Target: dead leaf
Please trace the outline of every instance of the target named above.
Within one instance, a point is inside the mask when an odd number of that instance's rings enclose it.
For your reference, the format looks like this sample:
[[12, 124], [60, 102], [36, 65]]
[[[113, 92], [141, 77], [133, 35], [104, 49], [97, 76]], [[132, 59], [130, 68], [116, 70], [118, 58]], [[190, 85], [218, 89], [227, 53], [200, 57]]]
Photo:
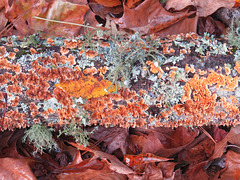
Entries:
[[197, 8], [198, 12], [200, 17], [206, 17], [212, 14], [218, 9], [222, 7], [231, 8], [235, 5], [235, 0], [217, 0], [219, 1], [211, 0], [186, 0], [179, 2], [179, 0], [168, 0], [165, 7], [167, 10], [171, 9], [171, 8], [178, 11], [183, 9], [187, 7], [187, 6], [191, 6], [191, 5]]
[[[165, 10], [159, 2], [158, 0], [146, 0], [134, 9], [130, 9], [125, 5], [123, 5], [124, 9], [124, 13], [122, 17], [118, 19], [116, 17], [114, 20], [119, 26], [121, 29], [126, 28], [145, 34], [149, 34], [158, 32], [175, 24], [180, 21], [184, 20], [185, 19], [191, 15], [192, 15], [196, 12], [190, 12], [188, 13], [187, 11], [178, 13], [170, 13]], [[195, 27], [191, 30], [196, 30], [195, 24], [188, 24], [189, 27], [190, 26]], [[177, 28], [179, 32], [177, 33], [184, 33], [183, 29], [181, 29]], [[173, 33], [169, 32], [167, 33], [171, 34]], [[196, 31], [191, 31], [194, 32]]]
[[[42, 1], [37, 3], [34, 1], [25, 1], [21, 0], [19, 1], [13, 1], [12, 5], [6, 13], [7, 19], [11, 22], [13, 22], [14, 26], [17, 30], [18, 34], [24, 35], [41, 31], [46, 33], [49, 36], [65, 36], [69, 37], [78, 35], [79, 31], [82, 27], [78, 26], [63, 24], [36, 19], [33, 16], [37, 16], [50, 19], [55, 20], [73, 23], [83, 24], [86, 17], [84, 17], [89, 8], [87, 5], [81, 5], [75, 4], [61, 0], [57, 1]], [[23, 16], [17, 21], [13, 21], [18, 17]]]
[[240, 125], [238, 125], [236, 126], [231, 128], [230, 132], [226, 135], [224, 139], [219, 142], [215, 145], [215, 149], [213, 155], [212, 157], [211, 155], [211, 159], [220, 158], [223, 154], [225, 152], [225, 148], [227, 144], [227, 142], [231, 142], [229, 143], [239, 145], [240, 139]]
[[207, 164], [207, 162], [202, 162], [192, 167], [185, 173], [183, 177], [185, 177], [182, 179], [193, 180], [205, 180], [209, 179], [209, 178], [208, 174], [204, 171], [204, 168]]
[[167, 141], [167, 143], [163, 146], [166, 148], [174, 148], [188, 144], [189, 144], [198, 136], [198, 132], [199, 133], [197, 129], [193, 129], [187, 128], [180, 126], [173, 132]]
[[127, 154], [124, 156], [124, 160], [125, 164], [126, 164], [130, 167], [138, 166], [144, 164], [151, 162], [158, 162], [172, 160], [172, 159], [160, 157], [158, 156], [156, 156], [150, 153], [142, 153], [144, 154], [133, 155]]
[[[68, 180], [81, 179], [88, 180], [92, 179], [101, 180], [125, 180], [127, 179], [125, 175], [120, 174], [116, 173], [109, 169], [109, 167], [104, 163], [99, 160], [95, 159], [87, 163], [84, 171], [66, 172], [62, 173], [57, 176], [59, 180], [63, 180], [68, 179]], [[81, 164], [79, 164], [78, 167], [81, 168]], [[77, 166], [76, 169], [77, 171]], [[95, 168], [98, 167], [97, 169]]]
[[95, 76], [90, 75], [89, 76], [85, 76], [81, 77], [78, 81], [67, 81], [59, 84], [55, 84], [55, 86], [63, 90], [70, 95], [75, 97], [79, 97], [86, 98], [86, 99], [100, 97], [116, 91], [117, 89], [115, 85], [111, 86], [112, 82], [104, 79], [93, 77]]
[[213, 137], [216, 143], [217, 142], [218, 142], [225, 138], [225, 136], [229, 133], [224, 130], [225, 129], [221, 129], [217, 126], [214, 126], [213, 133]]
[[141, 135], [135, 135], [131, 134], [131, 136], [130, 134], [127, 140], [128, 145], [127, 154], [138, 154], [142, 153], [142, 151], [144, 147], [146, 141], [146, 137]]
[[108, 154], [98, 150], [94, 150], [87, 147], [85, 147], [82, 145], [78, 146], [80, 145], [73, 143], [69, 143], [80, 150], [84, 150], [93, 153], [93, 158], [92, 156], [91, 161], [96, 159], [100, 159], [108, 165], [111, 170], [116, 172], [120, 174], [126, 174], [124, 175], [131, 174], [135, 174], [135, 172], [122, 163], [120, 160], [113, 155]]
[[103, 147], [105, 148], [105, 152], [111, 154], [118, 149], [120, 149], [123, 155], [126, 154], [126, 150], [127, 146], [126, 140], [129, 134], [128, 131], [128, 129], [124, 128], [115, 127], [111, 128], [108, 128], [101, 126], [96, 130], [95, 130], [91, 137], [92, 138], [96, 140], [101, 140], [104, 142]]
[[[0, 9], [0, 31], [3, 30], [6, 25], [8, 21], [8, 20], [5, 16], [5, 8], [1, 9], [0, 7], [1, 11]], [[0, 5], [1, 7], [1, 3]]]
[[100, 0], [89, 0], [89, 2], [88, 4], [94, 13], [99, 16], [103, 19], [107, 18], [106, 17], [109, 13], [114, 14], [118, 14], [123, 12], [123, 8], [120, 1], [118, 0], [112, 0], [108, 1]]
[[35, 180], [36, 178], [32, 172], [31, 167], [30, 169], [29, 163], [33, 161], [32, 160], [26, 159], [7, 158], [6, 158], [1, 158], [0, 161], [1, 161], [0, 166], [0, 177], [6, 179], [23, 180], [21, 179], [30, 180]]
[[160, 148], [164, 148], [161, 142], [152, 131], [147, 137], [147, 138], [144, 144], [143, 143], [143, 148], [142, 153], [153, 153], [153, 154], [157, 152]]
[[239, 180], [240, 178], [240, 154], [233, 151], [228, 151], [226, 155], [227, 160], [227, 164], [226, 166], [227, 168], [220, 174], [221, 180], [228, 180], [230, 179], [235, 180]]
[[214, 151], [215, 145], [211, 139], [206, 139], [204, 140], [192, 148], [190, 149], [186, 149], [178, 154], [178, 160], [179, 162], [184, 161], [195, 162], [199, 162], [207, 160], [212, 154]]

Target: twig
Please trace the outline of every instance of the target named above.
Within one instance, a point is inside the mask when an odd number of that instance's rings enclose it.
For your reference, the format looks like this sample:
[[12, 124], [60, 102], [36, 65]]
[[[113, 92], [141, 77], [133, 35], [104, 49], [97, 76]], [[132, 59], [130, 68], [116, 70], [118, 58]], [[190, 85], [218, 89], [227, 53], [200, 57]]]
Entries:
[[44, 18], [39, 17], [35, 16], [33, 16], [33, 18], [41, 20], [53, 22], [58, 23], [72, 25], [84, 27], [96, 30], [98, 29], [91, 26], [83, 25], [81, 24], [68, 22], [55, 20]]
[[0, 128], [0, 132], [2, 130], [5, 116], [7, 107], [7, 93], [3, 93], [3, 95], [5, 99], [5, 104], [4, 111], [2, 119], [1, 127]]

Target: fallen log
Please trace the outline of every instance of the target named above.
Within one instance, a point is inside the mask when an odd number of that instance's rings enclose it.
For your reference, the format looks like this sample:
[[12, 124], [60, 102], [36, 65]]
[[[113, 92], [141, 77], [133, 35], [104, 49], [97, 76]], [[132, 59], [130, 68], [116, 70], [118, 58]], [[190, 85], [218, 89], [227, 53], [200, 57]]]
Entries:
[[240, 91], [239, 82], [240, 64], [238, 60], [238, 54], [233, 55], [234, 49], [228, 45], [225, 39], [218, 40], [208, 35], [201, 37], [193, 33], [181, 34], [162, 39], [150, 36], [141, 38], [138, 34], [134, 34], [130, 38], [110, 37], [101, 38], [97, 37], [76, 37], [72, 39], [58, 38], [43, 40], [37, 34], [23, 39], [13, 36], [0, 39], [0, 117], [5, 116], [3, 124], [3, 130], [30, 126], [35, 123], [40, 123], [50, 126], [68, 124], [71, 120], [86, 125], [96, 125], [130, 127], [138, 127], [161, 126], [169, 127], [186, 126], [199, 126], [211, 124], [222, 125], [235, 125], [239, 123], [239, 105]]

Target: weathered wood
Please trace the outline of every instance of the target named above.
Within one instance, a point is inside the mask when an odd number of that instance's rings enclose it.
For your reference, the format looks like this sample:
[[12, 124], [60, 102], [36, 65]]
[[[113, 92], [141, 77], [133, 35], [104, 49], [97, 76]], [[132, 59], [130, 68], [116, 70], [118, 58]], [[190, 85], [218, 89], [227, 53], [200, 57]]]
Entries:
[[[26, 40], [20, 40], [13, 36], [6, 39], [1, 38], [0, 57], [0, 117], [3, 116], [5, 104], [3, 93], [7, 93], [8, 99], [3, 129], [9, 129], [25, 127], [35, 123], [43, 123], [51, 126], [57, 124], [63, 125], [73, 119], [84, 124], [99, 124], [107, 126], [118, 125], [123, 127], [136, 126], [169, 126], [173, 127], [183, 125], [191, 126], [208, 124], [212, 123], [222, 125], [236, 125], [239, 121], [239, 102], [240, 94], [239, 81], [240, 65], [231, 52], [231, 48], [222, 40], [221, 42], [211, 37], [201, 37], [191, 34], [173, 36], [165, 39], [141, 38], [135, 35], [127, 39], [88, 39], [84, 38], [66, 39], [59, 38], [44, 40], [34, 36]], [[70, 92], [63, 88], [55, 87], [58, 83], [66, 84], [73, 82], [86, 83], [86, 77], [96, 78], [98, 82], [111, 81], [115, 87], [121, 88], [117, 92], [103, 95], [97, 93], [93, 94], [92, 88], [99, 88], [99, 92], [109, 88], [94, 84], [91, 89], [89, 85], [77, 87], [82, 88], [79, 97], [73, 97], [75, 85]]]

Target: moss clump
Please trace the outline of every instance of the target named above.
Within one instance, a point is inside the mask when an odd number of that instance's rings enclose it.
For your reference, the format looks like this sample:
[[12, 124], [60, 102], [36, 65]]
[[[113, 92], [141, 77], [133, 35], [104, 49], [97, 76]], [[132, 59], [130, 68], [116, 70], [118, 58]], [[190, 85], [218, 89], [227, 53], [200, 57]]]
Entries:
[[53, 130], [53, 128], [48, 128], [40, 124], [35, 124], [31, 126], [30, 129], [26, 130], [25, 133], [25, 134], [22, 139], [23, 142], [29, 141], [29, 143], [33, 143], [33, 144], [36, 149], [34, 152], [35, 155], [38, 152], [42, 154], [43, 151], [45, 150], [50, 151], [54, 149], [57, 149], [57, 144], [54, 140], [52, 136], [51, 130], [52, 132]]

